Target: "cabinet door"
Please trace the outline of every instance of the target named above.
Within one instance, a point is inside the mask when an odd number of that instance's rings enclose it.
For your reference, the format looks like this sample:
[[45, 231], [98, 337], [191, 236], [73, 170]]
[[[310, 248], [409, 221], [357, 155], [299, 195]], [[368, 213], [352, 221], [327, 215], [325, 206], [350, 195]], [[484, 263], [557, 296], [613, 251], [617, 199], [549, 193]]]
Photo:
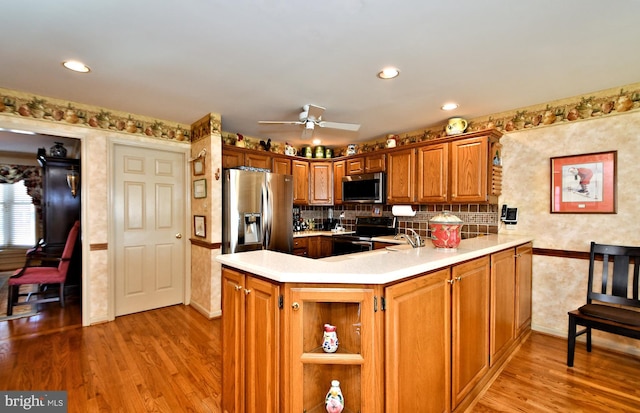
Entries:
[[361, 174], [365, 172], [365, 157], [359, 157], [357, 158], [351, 158], [346, 161], [347, 167], [346, 171], [347, 175]]
[[491, 255], [491, 259], [490, 306], [491, 310], [490, 317], [491, 321], [490, 336], [490, 362], [492, 366], [502, 356], [512, 343], [515, 337], [515, 258], [514, 249], [509, 249]]
[[312, 162], [310, 165], [310, 192], [309, 205], [333, 205], [333, 166], [331, 162]]
[[452, 272], [453, 287], [452, 304], [452, 411], [473, 388], [488, 370], [489, 364], [489, 257], [485, 256], [453, 267]]
[[488, 141], [486, 137], [479, 137], [450, 142], [451, 158], [451, 196], [450, 200], [453, 202], [487, 202], [488, 148]]
[[385, 396], [385, 412], [448, 412], [450, 408], [450, 312], [451, 288], [449, 283], [450, 275], [449, 268], [389, 287], [385, 289], [386, 310], [385, 315]]
[[448, 199], [448, 188], [449, 146], [446, 142], [442, 144], [429, 145], [417, 148], [417, 159], [418, 166], [417, 173], [417, 196], [418, 202], [424, 203], [435, 202], [446, 202]]
[[342, 204], [342, 179], [345, 175], [346, 169], [346, 162], [343, 160], [339, 161], [335, 161], [333, 164], [333, 169], [334, 191], [334, 205]]
[[274, 157], [272, 162], [273, 166], [272, 171], [277, 174], [280, 174], [291, 175], [291, 160], [286, 158]]
[[321, 241], [320, 236], [311, 236], [313, 237], [308, 237], [308, 257], [311, 258], [320, 258], [321, 252]]
[[[338, 380], [345, 400], [345, 411], [354, 412], [379, 412], [380, 399], [383, 393], [376, 378], [375, 347], [376, 332], [374, 322], [374, 288], [342, 288], [320, 287], [318, 288], [291, 288], [289, 296], [291, 301], [287, 310], [291, 355], [290, 369], [289, 406], [291, 412], [309, 412], [324, 411], [324, 400], [332, 380]], [[325, 353], [322, 349], [324, 323], [336, 326], [339, 346], [335, 353]]]
[[[243, 292], [246, 301], [245, 306], [246, 319], [244, 336], [245, 340], [245, 413], [279, 413], [279, 350], [279, 309], [278, 304], [279, 286], [247, 275]], [[222, 357], [226, 357], [225, 352]]]
[[392, 204], [397, 203], [411, 203], [415, 201], [415, 184], [414, 180], [415, 174], [415, 149], [407, 149], [389, 153], [387, 169], [387, 201]]
[[222, 311], [224, 315], [222, 319], [222, 352], [224, 356], [222, 374], [222, 413], [244, 413], [245, 378], [244, 353], [244, 342], [243, 338], [245, 322], [244, 287], [244, 274], [227, 268], [222, 268]]
[[240, 166], [244, 166], [244, 154], [243, 152], [225, 148], [223, 148], [222, 157], [223, 168], [235, 168]]
[[247, 153], [245, 156], [245, 160], [246, 166], [258, 168], [271, 170], [271, 156], [258, 153]]
[[516, 248], [516, 319], [515, 323], [517, 336], [519, 336], [530, 328], [531, 323], [532, 307], [532, 242]]
[[385, 161], [386, 157], [385, 154], [380, 154], [376, 155], [365, 156], [365, 173], [381, 172], [385, 172]]
[[292, 160], [293, 189], [294, 191], [293, 198], [293, 203], [296, 205], [307, 205], [309, 200], [309, 161]]
[[323, 257], [328, 257], [332, 255], [333, 249], [333, 241], [331, 237], [324, 236], [319, 238], [321, 238], [321, 249], [320, 256]]

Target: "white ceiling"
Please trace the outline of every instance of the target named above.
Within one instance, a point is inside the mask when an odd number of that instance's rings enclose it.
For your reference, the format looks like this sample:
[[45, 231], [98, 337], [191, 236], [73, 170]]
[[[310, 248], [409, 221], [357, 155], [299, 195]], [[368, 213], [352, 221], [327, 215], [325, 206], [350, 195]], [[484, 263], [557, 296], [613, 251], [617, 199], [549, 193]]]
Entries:
[[[477, 117], [633, 83], [640, 81], [640, 1], [636, 0], [482, 0], [406, 0], [402, 1], [362, 0], [295, 1], [291, 0], [120, 0], [100, 1], [6, 1], [0, 13], [0, 87], [188, 124], [211, 112], [221, 113], [223, 130], [302, 145], [300, 126], [259, 125], [258, 120], [296, 120], [303, 104], [310, 103], [326, 107], [323, 120], [362, 124], [360, 132], [343, 132], [316, 128], [315, 134], [326, 146], [370, 140], [388, 133], [399, 133], [433, 126], [452, 116]], [[61, 67], [62, 60], [79, 59], [93, 68], [91, 74], [75, 74]], [[395, 80], [380, 81], [375, 74], [387, 65], [397, 66], [402, 74]], [[439, 109], [447, 101], [457, 101], [461, 108], [450, 113]]]

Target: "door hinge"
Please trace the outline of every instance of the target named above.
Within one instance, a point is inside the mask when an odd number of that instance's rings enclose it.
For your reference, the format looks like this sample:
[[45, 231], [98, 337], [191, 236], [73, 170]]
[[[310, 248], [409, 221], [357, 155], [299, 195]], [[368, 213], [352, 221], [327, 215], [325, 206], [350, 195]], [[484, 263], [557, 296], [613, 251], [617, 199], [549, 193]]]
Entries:
[[279, 295], [278, 300], [278, 305], [279, 309], [283, 309], [284, 307], [284, 300], [283, 295]]
[[381, 297], [381, 311], [386, 311], [386, 301], [384, 297]]

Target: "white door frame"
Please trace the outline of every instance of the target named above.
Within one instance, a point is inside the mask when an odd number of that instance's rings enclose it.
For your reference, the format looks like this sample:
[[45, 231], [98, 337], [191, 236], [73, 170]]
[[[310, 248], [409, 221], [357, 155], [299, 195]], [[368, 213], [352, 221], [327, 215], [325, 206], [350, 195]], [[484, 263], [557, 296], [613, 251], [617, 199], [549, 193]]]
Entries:
[[[115, 255], [114, 251], [117, 227], [113, 219], [115, 206], [113, 201], [114, 197], [115, 179], [114, 175], [115, 171], [114, 165], [115, 159], [115, 146], [126, 146], [179, 153], [184, 155], [184, 181], [185, 195], [183, 200], [185, 215], [183, 224], [185, 229], [183, 236], [188, 243], [188, 237], [191, 233], [190, 213], [191, 207], [190, 173], [188, 160], [190, 156], [190, 147], [186, 147], [182, 144], [160, 143], [150, 140], [142, 140], [138, 141], [114, 137], [108, 139], [107, 169], [108, 189], [108, 209], [109, 213], [108, 232], [108, 269], [108, 319], [111, 321], [115, 319]], [[184, 271], [185, 276], [184, 283], [184, 304], [189, 305], [191, 293], [191, 252], [190, 244], [185, 244]]]

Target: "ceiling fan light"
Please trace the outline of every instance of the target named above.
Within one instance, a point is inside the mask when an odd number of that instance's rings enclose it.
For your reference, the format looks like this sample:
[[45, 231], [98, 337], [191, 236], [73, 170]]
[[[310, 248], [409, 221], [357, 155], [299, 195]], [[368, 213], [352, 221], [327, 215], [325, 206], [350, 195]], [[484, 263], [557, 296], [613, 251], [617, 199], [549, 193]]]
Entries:
[[379, 72], [377, 76], [382, 79], [392, 79], [398, 76], [400, 71], [396, 68], [392, 67], [388, 67]]
[[314, 128], [314, 123], [311, 121], [307, 121], [305, 124], [305, 128], [311, 130], [315, 129]]
[[456, 103], [450, 102], [452, 103], [446, 103], [440, 108], [443, 110], [447, 111], [456, 109], [460, 106]]
[[86, 73], [90, 72], [90, 68], [86, 65], [84, 63], [77, 61], [72, 60], [68, 61], [65, 61], [62, 63], [64, 67], [70, 70], [81, 73]]

